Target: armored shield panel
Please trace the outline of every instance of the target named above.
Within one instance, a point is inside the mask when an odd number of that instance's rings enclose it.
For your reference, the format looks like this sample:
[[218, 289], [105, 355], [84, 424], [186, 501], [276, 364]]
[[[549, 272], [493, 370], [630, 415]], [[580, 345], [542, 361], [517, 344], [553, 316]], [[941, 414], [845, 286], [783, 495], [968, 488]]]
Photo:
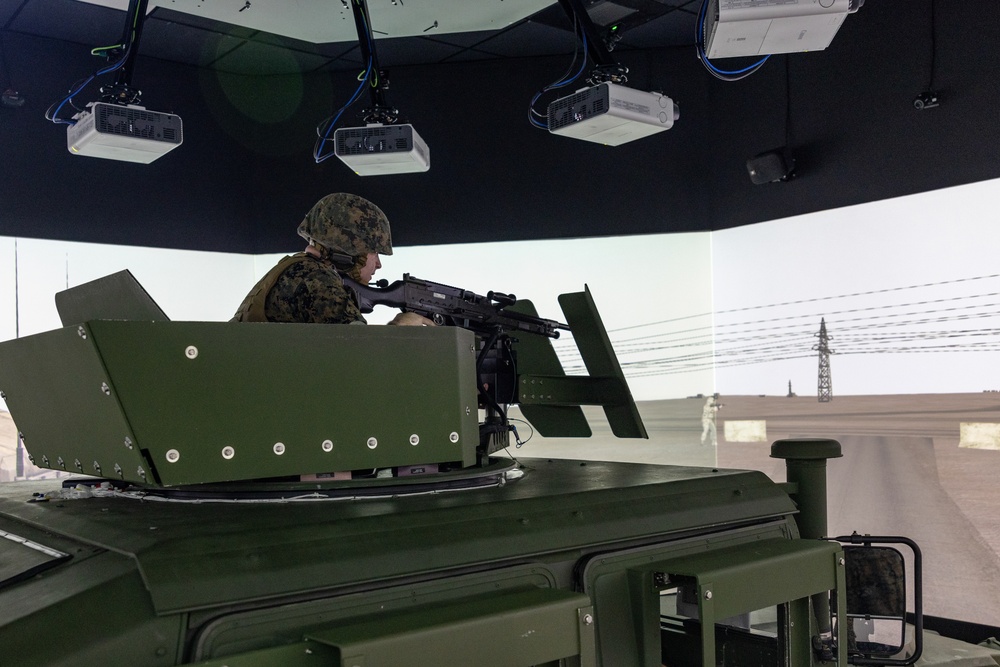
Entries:
[[143, 484], [170, 486], [447, 462], [474, 465], [478, 435], [474, 340], [471, 332], [455, 327], [374, 327], [339, 325], [103, 321], [98, 320], [0, 344], [0, 388], [36, 465]]

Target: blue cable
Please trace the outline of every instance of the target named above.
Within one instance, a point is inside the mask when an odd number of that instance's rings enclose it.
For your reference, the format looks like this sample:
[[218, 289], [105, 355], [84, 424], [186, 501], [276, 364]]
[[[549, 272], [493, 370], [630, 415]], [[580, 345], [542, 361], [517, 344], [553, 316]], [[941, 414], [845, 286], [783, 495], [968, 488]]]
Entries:
[[47, 119], [56, 124], [60, 124], [75, 125], [77, 121], [73, 119], [65, 119], [57, 117], [60, 111], [67, 103], [72, 103], [72, 99], [78, 94], [97, 77], [115, 71], [123, 66], [127, 59], [131, 49], [131, 44], [121, 58], [114, 64], [99, 70], [87, 78], [79, 85], [72, 89], [69, 93], [58, 105], [51, 115], [46, 114]]
[[589, 52], [586, 31], [580, 30], [577, 23], [576, 33], [582, 38], [583, 48], [582, 60], [580, 68], [575, 75], [568, 79], [565, 78], [547, 86], [534, 95], [529, 105], [529, 122], [536, 127], [544, 130], [548, 130], [548, 122], [542, 123], [534, 118], [535, 115], [547, 118], [547, 114], [542, 114], [534, 110], [534, 103], [545, 93], [552, 90], [567, 86], [577, 80], [583, 72], [587, 63]]
[[54, 123], [59, 124], [75, 125], [77, 121], [74, 119], [61, 119], [58, 115], [62, 108], [68, 103], [72, 104], [72, 99], [78, 94], [97, 77], [120, 69], [127, 61], [134, 43], [135, 27], [139, 19], [138, 11], [133, 19], [133, 30], [128, 36], [128, 41], [124, 52], [117, 62], [99, 70], [87, 78], [78, 86], [72, 87], [68, 95], [62, 100], [51, 114], [47, 110], [45, 115], [47, 119]]
[[347, 103], [340, 108], [326, 125], [326, 131], [320, 136], [320, 140], [314, 150], [314, 159], [318, 164], [335, 155], [335, 152], [330, 152], [324, 155], [322, 150], [325, 145], [330, 139], [331, 133], [342, 114], [357, 100], [369, 79], [373, 63], [371, 58], [369, 58], [368, 65], [359, 85]]
[[[708, 0], [704, 0], [699, 15], [699, 20], [696, 27], [696, 45], [698, 52], [699, 58], [703, 63], [712, 73], [717, 75], [725, 80], [736, 80], [743, 77], [739, 75], [750, 75], [758, 69], [769, 59], [770, 55], [764, 56], [761, 60], [742, 69], [729, 71], [720, 69], [713, 65], [708, 58], [704, 48], [704, 25], [707, 12]], [[729, 79], [726, 77], [737, 77], [737, 79]]]
[[[323, 155], [323, 148], [330, 139], [330, 135], [342, 114], [356, 102], [365, 86], [370, 80], [373, 64], [373, 57], [369, 56], [366, 69], [358, 87], [350, 98], [331, 118], [326, 124], [326, 130], [320, 135], [318, 127], [317, 130], [319, 140], [314, 148], [313, 156], [316, 163], [320, 163], [335, 155], [335, 150]], [[370, 54], [374, 54], [374, 46], [372, 42], [371, 30], [368, 25], [363, 10], [361, 14]]]

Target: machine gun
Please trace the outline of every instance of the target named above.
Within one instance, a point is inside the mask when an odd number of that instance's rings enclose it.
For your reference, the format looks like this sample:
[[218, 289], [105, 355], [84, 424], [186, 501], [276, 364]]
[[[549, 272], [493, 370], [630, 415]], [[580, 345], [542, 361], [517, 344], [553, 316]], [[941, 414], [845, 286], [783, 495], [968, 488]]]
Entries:
[[349, 277], [341, 274], [345, 285], [355, 293], [361, 313], [371, 313], [375, 305], [384, 305], [419, 314], [439, 325], [453, 325], [472, 331], [481, 340], [476, 363], [477, 386], [481, 407], [486, 410], [486, 419], [480, 426], [481, 451], [489, 453], [506, 444], [508, 431], [516, 432], [507, 421], [507, 405], [517, 402], [517, 357], [510, 334], [525, 332], [553, 339], [559, 337], [560, 330], [570, 330], [569, 325], [508, 309], [518, 302], [514, 295], [491, 291], [483, 296], [467, 290], [420, 279], [407, 274], [391, 284], [382, 279], [373, 287], [361, 284]]
[[569, 330], [569, 326], [555, 321], [524, 314], [507, 309], [518, 301], [514, 295], [491, 291], [482, 296], [467, 290], [416, 278], [405, 273], [403, 278], [390, 284], [384, 280], [378, 281], [374, 287], [361, 284], [347, 276], [343, 276], [344, 284], [356, 293], [361, 313], [371, 313], [375, 305], [384, 305], [394, 307], [426, 317], [439, 325], [449, 324], [466, 328], [481, 336], [489, 336], [499, 330], [504, 333], [525, 332], [553, 338], [559, 338], [559, 330]]

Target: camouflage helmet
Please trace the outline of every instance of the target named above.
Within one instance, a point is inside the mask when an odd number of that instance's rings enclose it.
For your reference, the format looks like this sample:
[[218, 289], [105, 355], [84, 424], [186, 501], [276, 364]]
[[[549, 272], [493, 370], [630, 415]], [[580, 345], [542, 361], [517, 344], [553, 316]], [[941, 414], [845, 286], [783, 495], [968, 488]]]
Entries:
[[334, 193], [323, 197], [312, 207], [298, 227], [298, 234], [311, 243], [315, 242], [332, 251], [355, 257], [375, 253], [392, 255], [390, 227], [388, 219], [379, 207], [360, 196], [344, 193]]

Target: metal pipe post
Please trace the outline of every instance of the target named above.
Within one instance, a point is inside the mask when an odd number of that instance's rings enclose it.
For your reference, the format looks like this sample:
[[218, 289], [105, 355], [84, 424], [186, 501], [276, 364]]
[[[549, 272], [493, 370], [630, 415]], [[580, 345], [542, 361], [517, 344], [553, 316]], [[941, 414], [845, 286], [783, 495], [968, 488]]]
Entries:
[[[777, 440], [771, 446], [771, 457], [786, 460], [786, 481], [795, 488], [790, 494], [800, 510], [795, 519], [802, 539], [819, 539], [828, 537], [827, 502], [827, 459], [842, 457], [841, 445], [837, 440], [815, 438]], [[829, 636], [832, 630], [828, 592], [812, 595], [812, 603], [820, 637]]]

